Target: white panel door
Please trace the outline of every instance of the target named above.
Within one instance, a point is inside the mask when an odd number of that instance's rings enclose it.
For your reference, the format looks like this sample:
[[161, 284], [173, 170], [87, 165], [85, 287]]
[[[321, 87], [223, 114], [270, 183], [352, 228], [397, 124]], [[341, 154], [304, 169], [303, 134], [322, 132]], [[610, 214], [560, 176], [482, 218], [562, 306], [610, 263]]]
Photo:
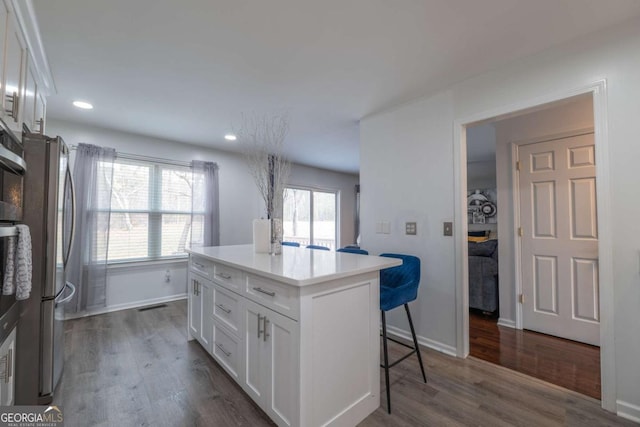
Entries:
[[597, 228], [595, 174], [595, 150], [593, 134], [587, 134], [521, 146], [518, 150], [520, 165], [519, 180], [521, 225], [522, 229], [521, 246], [522, 252], [523, 328], [599, 346], [598, 232]]
[[268, 373], [269, 377], [268, 382], [270, 391], [265, 410], [278, 425], [285, 426], [298, 425], [298, 419], [297, 410], [299, 406], [298, 390], [297, 386], [299, 379], [297, 374], [298, 370], [298, 353], [299, 349], [297, 324], [294, 320], [268, 309], [265, 312], [265, 338], [269, 345], [265, 348], [268, 352], [266, 360], [269, 367]]

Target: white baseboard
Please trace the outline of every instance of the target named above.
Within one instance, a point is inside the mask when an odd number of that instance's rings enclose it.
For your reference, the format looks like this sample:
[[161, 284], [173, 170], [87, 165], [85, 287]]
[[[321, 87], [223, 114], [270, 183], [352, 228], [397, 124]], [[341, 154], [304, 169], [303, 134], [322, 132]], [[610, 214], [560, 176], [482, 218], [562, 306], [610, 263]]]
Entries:
[[515, 321], [511, 320], [512, 319], [499, 318], [498, 323], [499, 326], [502, 326], [515, 329], [516, 328], [516, 324]]
[[[417, 339], [419, 344], [426, 347], [454, 357], [458, 356], [457, 355], [456, 348], [440, 342], [433, 340], [417, 335]], [[387, 333], [390, 335], [401, 338], [410, 342], [412, 341], [411, 333], [396, 327], [387, 325]]]
[[163, 303], [185, 299], [187, 298], [187, 294], [185, 292], [184, 294], [180, 294], [132, 302], [114, 305], [94, 310], [77, 313], [65, 314], [65, 320], [75, 319], [85, 317], [103, 314], [123, 310], [148, 306]]
[[615, 403], [617, 404], [617, 415], [621, 417], [635, 422], [640, 423], [640, 406], [632, 404], [619, 400]]

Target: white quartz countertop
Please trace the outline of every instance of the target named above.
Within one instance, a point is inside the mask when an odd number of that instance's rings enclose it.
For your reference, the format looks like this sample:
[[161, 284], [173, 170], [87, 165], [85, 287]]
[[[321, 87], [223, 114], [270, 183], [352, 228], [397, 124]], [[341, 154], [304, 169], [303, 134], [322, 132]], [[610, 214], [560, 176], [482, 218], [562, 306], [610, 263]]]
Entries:
[[371, 256], [284, 246], [281, 255], [271, 255], [263, 253], [255, 253], [253, 245], [243, 245], [207, 247], [188, 249], [187, 252], [233, 267], [295, 286], [305, 286], [397, 266], [402, 264], [402, 260], [394, 258]]

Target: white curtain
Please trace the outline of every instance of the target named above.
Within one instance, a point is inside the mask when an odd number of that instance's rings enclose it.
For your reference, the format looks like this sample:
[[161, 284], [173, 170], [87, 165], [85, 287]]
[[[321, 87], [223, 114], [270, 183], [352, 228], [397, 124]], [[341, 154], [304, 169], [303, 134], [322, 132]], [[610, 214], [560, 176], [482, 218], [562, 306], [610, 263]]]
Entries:
[[78, 312], [106, 306], [107, 260], [109, 236], [110, 208], [113, 172], [113, 164], [116, 154], [114, 149], [79, 143], [74, 164], [74, 177], [76, 196], [76, 231], [66, 274], [67, 280], [76, 285], [76, 296], [67, 306], [68, 312]]
[[[192, 226], [192, 246], [196, 246], [200, 244], [203, 246], [218, 246], [220, 242], [219, 209], [219, 196], [218, 165], [212, 162], [192, 161], [193, 172], [192, 199], [193, 206], [192, 211], [193, 215], [202, 215], [197, 212], [204, 212], [202, 225], [203, 233], [202, 241], [200, 243], [198, 238], [194, 238], [194, 231], [197, 227]], [[191, 223], [196, 225], [196, 220]]]

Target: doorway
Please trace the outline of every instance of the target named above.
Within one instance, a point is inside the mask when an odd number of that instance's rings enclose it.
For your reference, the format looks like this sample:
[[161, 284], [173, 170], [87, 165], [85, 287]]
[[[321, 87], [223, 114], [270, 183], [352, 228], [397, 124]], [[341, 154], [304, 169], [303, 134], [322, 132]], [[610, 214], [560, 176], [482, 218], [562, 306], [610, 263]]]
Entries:
[[[460, 275], [457, 281], [460, 292], [459, 302], [458, 355], [465, 358], [469, 353], [469, 324], [470, 288], [469, 275], [471, 266], [467, 263], [470, 250], [467, 246], [467, 232], [477, 227], [466, 222], [468, 214], [467, 198], [470, 189], [466, 181], [468, 170], [465, 156], [471, 151], [470, 129], [475, 125], [491, 124], [504, 127], [505, 123], [528, 122], [528, 127], [540, 127], [539, 115], [555, 115], [548, 111], [565, 108], [572, 103], [596, 102], [588, 107], [590, 114], [590, 123], [574, 124], [572, 129], [557, 130], [552, 127], [534, 137], [530, 134], [509, 141], [510, 148], [497, 155], [496, 161], [498, 172], [501, 167], [510, 169], [506, 175], [515, 179], [515, 169], [519, 147], [556, 139], [569, 139], [576, 134], [590, 134], [595, 141], [606, 141], [605, 135], [594, 120], [594, 110], [597, 118], [606, 109], [602, 103], [604, 83], [582, 91], [579, 95], [565, 98], [549, 97], [546, 102], [523, 104], [519, 111], [502, 111], [492, 115], [481, 116], [465, 121], [456, 121], [456, 132], [460, 138], [460, 156], [456, 156], [457, 196], [457, 218], [462, 223], [456, 231], [457, 241], [461, 243], [456, 249], [457, 259], [466, 261], [456, 269]], [[523, 334], [522, 329], [536, 329], [527, 325], [528, 319], [523, 320], [522, 287], [522, 267], [514, 261], [522, 256], [518, 233], [520, 220], [516, 207], [514, 195], [497, 182], [498, 237], [501, 255], [517, 252], [515, 258], [500, 259], [499, 278], [499, 309], [496, 314], [495, 328], [507, 328], [510, 333]], [[593, 327], [593, 317], [607, 319], [612, 315], [609, 285], [602, 281], [611, 274], [611, 258], [606, 255], [598, 261], [597, 256], [581, 257], [589, 261], [591, 268], [591, 278], [596, 278], [591, 287], [602, 299], [599, 305], [592, 292], [591, 299], [585, 297], [581, 301], [583, 309], [588, 301], [592, 301], [590, 315], [584, 316], [585, 310], [577, 317], [589, 317]], [[605, 349], [614, 347], [607, 339], [606, 332], [612, 326], [607, 322], [603, 322], [603, 328], [597, 328], [595, 335], [602, 338], [603, 353], [601, 366], [602, 376], [602, 406], [610, 408], [614, 391], [612, 387], [613, 376], [609, 377], [613, 371], [612, 361]], [[600, 237], [595, 243], [596, 251], [610, 247], [607, 223], [608, 212], [602, 205], [603, 200], [599, 200], [599, 206], [593, 206], [592, 222], [599, 229]], [[598, 150], [592, 150], [594, 160], [605, 160], [599, 164], [591, 165], [600, 180], [608, 181], [608, 168], [606, 162], [606, 151], [599, 146]], [[556, 289], [548, 287], [546, 295], [539, 294], [532, 296], [538, 303], [544, 300], [547, 308], [559, 303], [557, 282]], [[602, 182], [590, 182], [594, 196], [597, 191], [599, 199], [605, 186]], [[582, 264], [569, 271], [569, 277], [577, 272], [583, 276], [586, 271]], [[545, 271], [555, 275], [548, 264], [538, 266], [538, 274]], [[603, 289], [598, 289], [598, 279], [603, 285]], [[510, 210], [512, 214], [510, 218], [504, 214]], [[570, 289], [569, 294], [574, 293], [575, 289]], [[521, 335], [516, 341], [524, 339]]]

